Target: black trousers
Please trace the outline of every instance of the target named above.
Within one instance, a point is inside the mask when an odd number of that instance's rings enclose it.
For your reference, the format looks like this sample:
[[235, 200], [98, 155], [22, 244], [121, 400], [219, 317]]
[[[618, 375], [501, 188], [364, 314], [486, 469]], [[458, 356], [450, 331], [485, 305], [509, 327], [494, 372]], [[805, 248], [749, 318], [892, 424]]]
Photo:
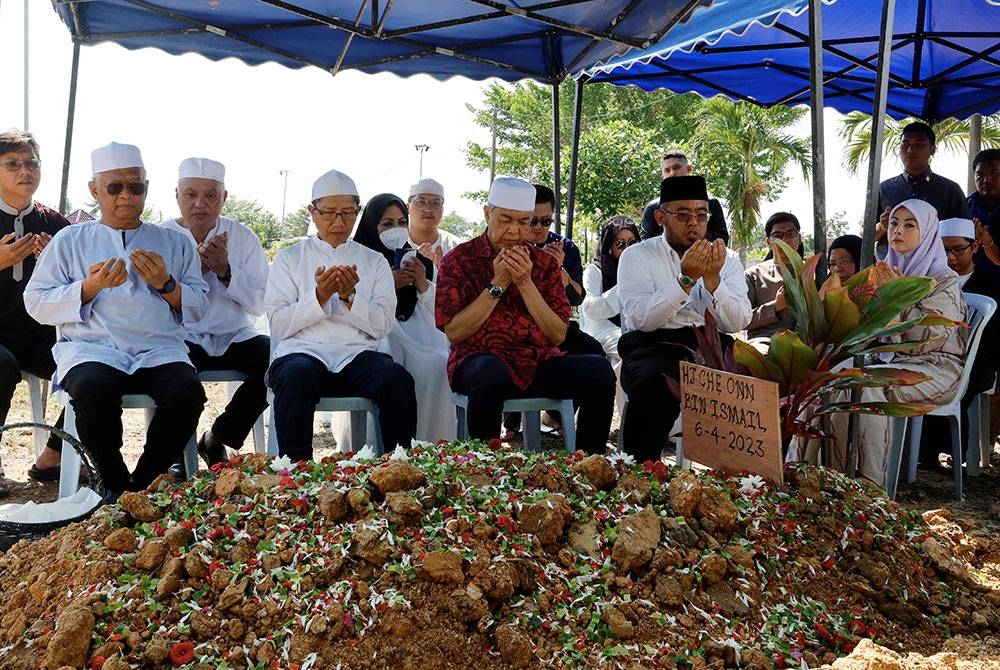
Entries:
[[[127, 490], [142, 490], [179, 458], [196, 429], [199, 417], [206, 401], [205, 393], [193, 367], [185, 363], [172, 363], [138, 370], [131, 375], [103, 363], [89, 362], [76, 365], [63, 376], [62, 385], [69, 395], [76, 414], [76, 426], [79, 439], [92, 453], [108, 490], [117, 493]], [[123, 439], [121, 398], [124, 394], [147, 394], [156, 401], [156, 410], [148, 429], [142, 454], [131, 477], [121, 454]]]
[[[55, 342], [55, 331], [51, 328], [51, 334], [31, 340], [19, 341], [13, 339], [0, 337], [0, 425], [5, 424], [16, 386], [21, 380], [21, 369], [42, 378], [50, 379], [56, 368], [51, 349]], [[60, 439], [51, 433], [46, 443], [48, 447], [60, 452], [62, 443]], [[62, 428], [64, 416], [61, 411], [56, 423], [56, 427]]]
[[[628, 396], [628, 405], [622, 422], [624, 450], [641, 463], [646, 460], [658, 460], [667, 441], [669, 431], [680, 413], [680, 401], [668, 390], [665, 375], [679, 380], [679, 364], [681, 360], [694, 361], [692, 352], [698, 347], [693, 327], [679, 329], [660, 329], [650, 332], [633, 331], [625, 334], [619, 339], [618, 350], [622, 359], [621, 380], [622, 388]], [[721, 334], [720, 340], [724, 350], [731, 349], [733, 341], [729, 335]]]
[[602, 351], [602, 355], [564, 356], [554, 357], [540, 363], [532, 384], [522, 391], [513, 383], [508, 368], [500, 358], [486, 353], [468, 356], [460, 362], [453, 375], [452, 385], [455, 391], [469, 396], [468, 419], [470, 438], [486, 440], [496, 437], [504, 400], [518, 397], [541, 397], [572, 398], [579, 411], [577, 430], [577, 447], [589, 453], [604, 453], [612, 419], [616, 381], [613, 369]]
[[267, 335], [260, 335], [244, 341], [234, 343], [220, 356], [209, 356], [201, 346], [191, 342], [187, 342], [191, 362], [199, 373], [208, 370], [236, 370], [247, 375], [247, 380], [241, 384], [224, 410], [215, 420], [211, 429], [214, 437], [226, 445], [237, 450], [243, 445], [258, 418], [267, 406], [265, 376], [268, 368], [270, 352], [270, 341]]
[[268, 384], [274, 392], [273, 408], [279, 453], [295, 461], [312, 459], [313, 418], [316, 404], [321, 397], [358, 396], [372, 399], [379, 409], [379, 422], [385, 450], [390, 451], [398, 445], [408, 449], [416, 431], [417, 412], [413, 377], [387, 354], [373, 351], [365, 351], [359, 354], [338, 373], [330, 372], [323, 362], [307, 354], [297, 353], [282, 356], [273, 362], [268, 372]]
[[[578, 321], [569, 321], [566, 337], [560, 345], [559, 350], [571, 355], [587, 355], [606, 356], [603, 347], [595, 338], [581, 330]], [[516, 432], [520, 429], [521, 419], [520, 413], [504, 413], [503, 426], [508, 430]], [[562, 422], [562, 418], [559, 411], [551, 410], [546, 413], [557, 421]], [[578, 404], [573, 406], [578, 409]]]

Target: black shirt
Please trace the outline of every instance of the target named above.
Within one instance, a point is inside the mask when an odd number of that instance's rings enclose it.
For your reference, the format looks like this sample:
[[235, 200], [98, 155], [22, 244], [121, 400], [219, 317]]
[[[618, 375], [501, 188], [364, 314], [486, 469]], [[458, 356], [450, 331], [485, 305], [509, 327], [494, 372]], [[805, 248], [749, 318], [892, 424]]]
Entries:
[[[717, 239], [722, 239], [728, 247], [730, 238], [727, 228], [725, 216], [720, 203], [715, 197], [708, 200], [710, 216], [706, 232], [706, 239], [710, 241]], [[656, 223], [654, 212], [661, 206], [658, 198], [649, 202], [643, 212], [640, 230], [641, 239], [646, 240], [662, 234], [664, 229]]]
[[[51, 326], [39, 324], [26, 313], [22, 294], [34, 270], [36, 261], [34, 254], [30, 254], [21, 262], [20, 279], [14, 280], [16, 265], [0, 271], [0, 338], [7, 341], [26, 342], [54, 330]], [[15, 231], [15, 221], [20, 217], [24, 234], [45, 232], [53, 236], [69, 223], [61, 214], [38, 203], [34, 203], [27, 213], [17, 213], [10, 207], [0, 200], [0, 237]]]

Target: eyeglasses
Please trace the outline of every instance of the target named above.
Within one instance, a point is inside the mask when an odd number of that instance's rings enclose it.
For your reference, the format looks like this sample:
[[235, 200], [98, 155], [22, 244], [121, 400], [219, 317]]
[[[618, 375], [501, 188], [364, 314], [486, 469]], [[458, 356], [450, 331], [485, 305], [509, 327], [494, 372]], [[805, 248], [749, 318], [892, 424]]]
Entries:
[[833, 270], [844, 268], [852, 268], [856, 266], [855, 262], [852, 260], [841, 260], [839, 261], [831, 260], [827, 262], [827, 268]]
[[972, 242], [967, 244], [953, 247], [945, 247], [945, 251], [947, 256], [958, 256], [963, 254], [971, 248]]
[[687, 224], [693, 219], [700, 224], [707, 223], [711, 216], [711, 212], [697, 212], [693, 213], [689, 212], [673, 212], [669, 210], [663, 209], [665, 213], [675, 217], [680, 224]]
[[639, 240], [633, 238], [629, 240], [620, 240], [616, 239], [613, 243], [615, 248], [620, 249], [624, 249], [637, 243]]
[[352, 208], [341, 210], [327, 210], [316, 208], [314, 207], [313, 211], [321, 218], [325, 220], [331, 221], [339, 218], [343, 220], [353, 219], [357, 214], [359, 210], [358, 208]]
[[146, 184], [141, 182], [123, 183], [118, 183], [116, 182], [105, 185], [105, 189], [110, 196], [117, 196], [127, 189], [132, 195], [138, 196], [143, 195], [146, 191]]
[[532, 227], [542, 226], [548, 228], [553, 222], [555, 220], [551, 217], [546, 217], [540, 218], [536, 217], [532, 217], [529, 225]]
[[773, 231], [768, 237], [769, 239], [776, 240], [788, 240], [798, 238], [800, 235], [799, 231], [791, 230], [789, 231]]
[[16, 159], [10, 159], [0, 162], [0, 163], [7, 172], [18, 172], [23, 168], [32, 171], [40, 169], [41, 161], [37, 159], [18, 160]]
[[417, 207], [423, 209], [428, 209], [433, 210], [443, 208], [443, 199], [432, 199], [430, 200], [422, 198], [417, 199], [412, 201], [412, 204]]

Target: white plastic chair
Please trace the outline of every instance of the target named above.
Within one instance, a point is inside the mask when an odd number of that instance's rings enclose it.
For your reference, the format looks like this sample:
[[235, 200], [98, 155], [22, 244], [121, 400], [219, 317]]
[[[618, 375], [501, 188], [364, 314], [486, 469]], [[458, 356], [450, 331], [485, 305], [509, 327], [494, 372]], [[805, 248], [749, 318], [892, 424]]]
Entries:
[[[979, 346], [984, 327], [996, 310], [997, 303], [990, 297], [974, 294], [964, 294], [968, 309], [969, 329], [964, 360], [969, 363], [964, 366], [954, 397], [949, 403], [937, 407], [927, 415], [947, 417], [950, 422], [955, 495], [957, 500], [962, 500], [962, 452], [966, 445], [961, 438], [961, 400], [968, 386], [972, 364]], [[895, 498], [904, 445], [909, 448], [907, 475], [907, 482], [915, 482], [922, 425], [922, 415], [909, 420], [905, 417], [892, 419], [892, 434], [886, 476], [886, 493], [891, 500]], [[979, 448], [969, 454], [968, 461], [980, 458]]]
[[[49, 381], [22, 370], [21, 378], [28, 385], [30, 409], [33, 423], [45, 424], [48, 387]], [[33, 428], [33, 436], [36, 459], [45, 447], [47, 439], [44, 428]]]
[[[567, 451], [571, 452], [575, 450], [575, 440], [574, 407], [571, 399], [535, 398], [510, 398], [503, 403], [503, 412], [521, 412], [522, 418], [524, 448], [529, 451], [539, 451], [541, 443], [540, 439], [541, 429], [540, 412], [544, 410], [557, 410], [561, 413], [563, 420], [564, 444]], [[468, 408], [469, 396], [453, 392], [452, 398], [456, 407], [457, 427], [457, 439], [468, 439]]]
[[[679, 413], [668, 434], [673, 441], [675, 448], [675, 466], [684, 469], [692, 469], [693, 461], [684, 458], [683, 428], [682, 419], [682, 414]], [[628, 407], [628, 396], [623, 392], [624, 398], [624, 406], [620, 418], [619, 431], [617, 445], [619, 451], [624, 453], [625, 425], [625, 418]]]
[[[231, 400], [238, 386], [247, 380], [248, 376], [244, 373], [236, 370], [206, 370], [199, 373], [199, 379], [202, 383], [211, 382], [225, 382], [227, 386], [227, 397]], [[267, 448], [265, 440], [265, 421], [263, 412], [255, 421], [252, 431], [255, 452], [265, 452]]]
[[968, 476], [977, 476], [980, 468], [989, 468], [993, 445], [990, 439], [990, 397], [996, 393], [996, 385], [976, 395], [968, 408], [969, 424], [969, 434], [967, 438], [967, 453], [972, 455], [978, 447], [980, 456], [978, 460], [974, 459], [968, 462]]
[[[367, 418], [366, 414], [370, 414], [374, 425], [376, 454], [381, 455], [384, 451], [384, 445], [379, 420], [379, 409], [371, 399], [355, 396], [343, 397], [321, 397], [315, 407], [315, 412], [332, 412], [345, 411], [351, 413], [351, 441], [353, 445], [365, 445], [367, 440]], [[268, 402], [271, 407], [269, 424], [267, 454], [274, 456], [279, 456], [278, 439], [273, 408], [274, 398], [273, 390], [268, 389]]]

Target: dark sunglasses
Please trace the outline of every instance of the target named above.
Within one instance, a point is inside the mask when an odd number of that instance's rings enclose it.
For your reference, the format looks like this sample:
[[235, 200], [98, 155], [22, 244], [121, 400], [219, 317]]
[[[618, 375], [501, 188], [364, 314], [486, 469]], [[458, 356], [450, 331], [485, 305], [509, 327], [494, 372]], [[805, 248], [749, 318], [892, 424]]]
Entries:
[[543, 226], [546, 228], [550, 227], [554, 220], [553, 218], [549, 217], [544, 218], [532, 217], [530, 223], [530, 227]]
[[109, 195], [114, 196], [121, 194], [123, 190], [127, 189], [131, 194], [136, 196], [143, 195], [146, 191], [146, 184], [141, 182], [125, 183], [112, 183], [105, 185], [105, 189]]
[[620, 249], [624, 249], [629, 246], [632, 246], [640, 241], [634, 238], [627, 241], [623, 240], [614, 240], [614, 244], [615, 248]]

